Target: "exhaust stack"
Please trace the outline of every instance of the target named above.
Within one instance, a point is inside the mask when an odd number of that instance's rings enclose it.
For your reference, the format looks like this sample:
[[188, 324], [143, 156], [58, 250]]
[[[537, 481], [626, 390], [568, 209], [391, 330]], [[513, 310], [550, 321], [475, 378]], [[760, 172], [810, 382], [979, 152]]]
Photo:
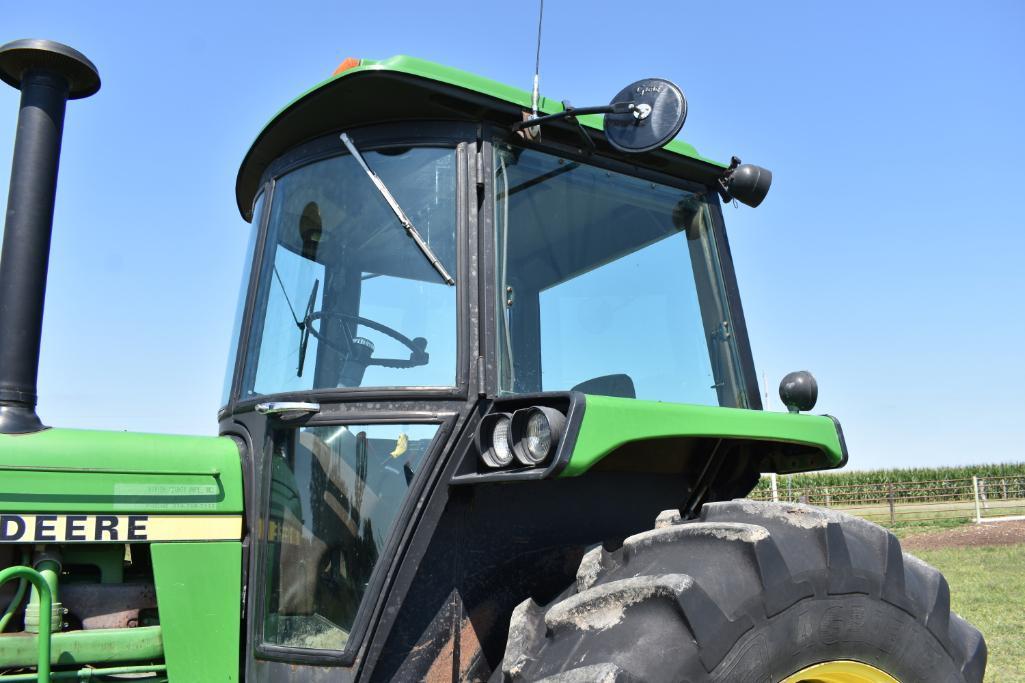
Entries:
[[0, 263], [0, 433], [15, 434], [35, 432], [45, 428], [36, 413], [38, 371], [45, 291], [59, 160], [66, 100], [88, 97], [99, 90], [100, 80], [95, 66], [83, 55], [70, 47], [48, 40], [19, 40], [0, 46], [0, 80], [21, 91], [21, 97]]

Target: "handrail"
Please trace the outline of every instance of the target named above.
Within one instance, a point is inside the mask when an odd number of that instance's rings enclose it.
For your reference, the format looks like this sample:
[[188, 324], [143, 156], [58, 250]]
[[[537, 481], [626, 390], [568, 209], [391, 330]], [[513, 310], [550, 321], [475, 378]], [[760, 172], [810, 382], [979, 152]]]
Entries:
[[37, 682], [42, 683], [50, 683], [51, 631], [52, 595], [49, 585], [41, 573], [27, 566], [14, 566], [0, 571], [0, 586], [13, 578], [25, 578], [35, 587], [39, 595], [39, 618], [38, 649]]
[[[52, 674], [52, 681], [70, 680], [79, 681], [90, 681], [104, 677], [114, 675], [147, 673], [160, 674], [166, 673], [166, 665], [160, 664], [143, 665], [102, 668], [87, 668], [71, 671], [59, 671]], [[32, 675], [16, 674], [12, 675], [0, 675], [0, 683], [7, 682], [14, 683], [29, 682], [33, 680]]]

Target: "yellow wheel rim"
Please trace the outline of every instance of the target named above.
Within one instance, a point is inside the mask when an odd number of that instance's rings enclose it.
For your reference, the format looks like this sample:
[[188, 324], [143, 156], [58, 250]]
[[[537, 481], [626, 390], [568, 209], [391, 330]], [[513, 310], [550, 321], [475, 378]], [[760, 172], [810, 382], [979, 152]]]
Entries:
[[885, 672], [872, 666], [860, 662], [844, 660], [816, 664], [806, 668], [784, 679], [781, 683], [899, 683], [899, 681]]

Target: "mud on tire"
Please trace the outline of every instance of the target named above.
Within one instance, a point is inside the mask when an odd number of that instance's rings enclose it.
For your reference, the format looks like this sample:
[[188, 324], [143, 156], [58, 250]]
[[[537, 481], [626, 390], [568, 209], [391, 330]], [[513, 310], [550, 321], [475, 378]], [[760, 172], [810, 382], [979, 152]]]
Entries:
[[848, 658], [876, 666], [903, 682], [980, 683], [985, 670], [986, 648], [980, 632], [950, 611], [948, 583], [936, 569], [903, 552], [897, 539], [881, 527], [841, 513], [803, 505], [740, 501], [706, 504], [698, 520], [682, 521], [672, 512], [660, 515], [653, 530], [632, 536], [614, 553], [597, 546], [583, 557], [575, 584], [544, 608], [529, 599], [515, 609], [501, 671], [493, 680], [558, 683], [721, 681], [775, 683], [814, 663]]

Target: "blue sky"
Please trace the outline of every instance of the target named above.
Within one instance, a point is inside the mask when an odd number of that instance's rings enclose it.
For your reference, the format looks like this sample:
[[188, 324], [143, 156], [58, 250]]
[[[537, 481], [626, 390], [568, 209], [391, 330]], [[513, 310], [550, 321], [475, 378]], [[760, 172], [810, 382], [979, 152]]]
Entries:
[[[1025, 212], [1019, 166], [1025, 154], [1025, 3], [697, 3], [570, 3], [548, 0], [542, 53], [542, 91], [580, 105], [604, 103], [625, 84], [641, 77], [666, 76], [684, 88], [691, 110], [681, 136], [711, 158], [741, 157], [774, 170], [774, 187], [762, 207], [725, 209], [758, 372], [765, 373], [776, 409], [775, 387], [785, 372], [806, 367], [820, 380], [819, 410], [842, 419], [855, 468], [1025, 460], [1025, 274]], [[42, 36], [68, 43], [88, 55], [99, 67], [104, 84], [98, 96], [69, 105], [55, 222], [40, 379], [40, 414], [49, 425], [213, 434], [247, 234], [235, 207], [233, 188], [238, 164], [259, 129], [283, 104], [330, 73], [343, 58], [412, 54], [529, 88], [533, 65], [535, 6], [503, 3], [86, 3], [53, 1], [8, 6], [0, 41]], [[0, 187], [7, 187], [18, 93], [3, 87], [0, 91]]]

